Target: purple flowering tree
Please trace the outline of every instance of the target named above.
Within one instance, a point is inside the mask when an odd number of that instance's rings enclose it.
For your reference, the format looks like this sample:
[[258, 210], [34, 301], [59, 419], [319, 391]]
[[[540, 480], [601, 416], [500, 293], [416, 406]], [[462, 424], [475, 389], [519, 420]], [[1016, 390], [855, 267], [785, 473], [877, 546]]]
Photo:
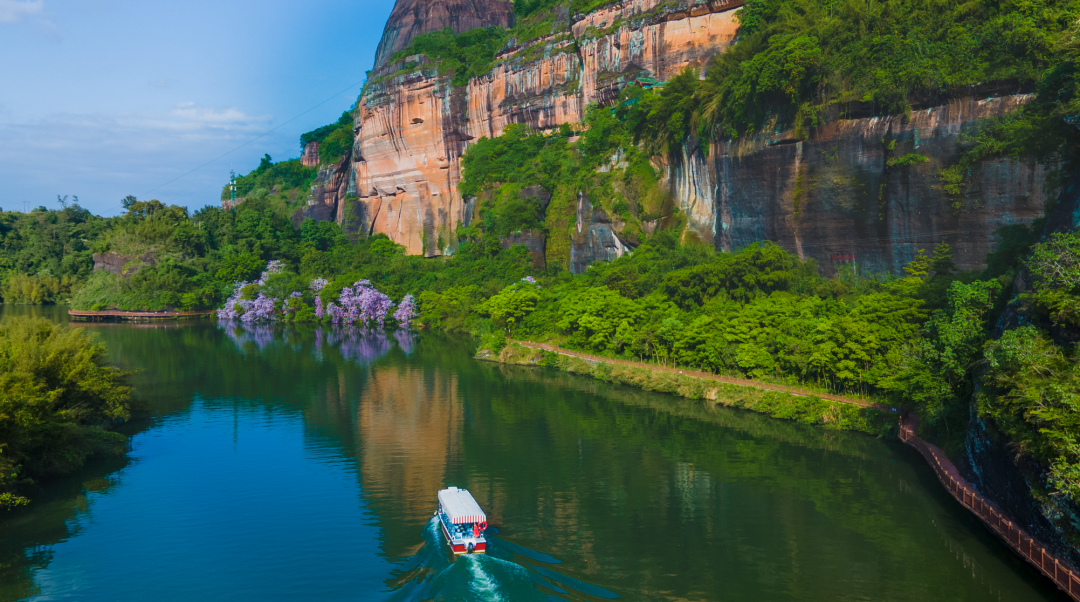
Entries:
[[397, 310], [394, 312], [393, 317], [400, 327], [405, 329], [409, 328], [412, 319], [417, 317], [416, 305], [414, 297], [410, 294], [406, 294], [398, 306]]
[[[255, 299], [244, 299], [244, 289], [252, 284], [246, 281], [236, 282], [232, 295], [227, 299], [223, 308], [218, 310], [217, 314], [220, 319], [239, 319], [244, 322], [255, 322], [270, 321], [276, 319], [275, 305], [278, 299], [269, 297], [260, 292]], [[281, 261], [274, 260], [269, 263], [256, 284], [265, 285], [271, 275], [283, 271], [284, 267]]]
[[365, 326], [372, 326], [377, 325], [380, 329], [384, 327], [387, 313], [394, 305], [390, 298], [373, 287], [368, 280], [360, 280], [351, 287], [346, 287], [342, 290], [336, 303], [332, 302], [327, 306], [326, 310], [334, 324], [359, 324]]
[[324, 315], [324, 308], [319, 293], [327, 286], [328, 282], [326, 279], [318, 278], [311, 281], [309, 287], [314, 292], [315, 298], [315, 314], [318, 319], [322, 319]]

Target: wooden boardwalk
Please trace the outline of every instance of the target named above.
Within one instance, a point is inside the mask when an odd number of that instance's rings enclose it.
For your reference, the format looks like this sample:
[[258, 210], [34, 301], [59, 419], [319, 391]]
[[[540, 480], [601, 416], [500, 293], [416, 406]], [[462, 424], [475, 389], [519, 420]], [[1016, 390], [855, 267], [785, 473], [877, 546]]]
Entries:
[[1074, 568], [1062, 561], [1008, 518], [993, 502], [980, 494], [965, 480], [961, 477], [957, 469], [940, 448], [924, 441], [916, 435], [917, 417], [911, 414], [901, 417], [899, 435], [904, 442], [918, 450], [926, 459], [948, 492], [966, 508], [976, 515], [987, 527], [1023, 558], [1035, 566], [1075, 600], [1080, 600], [1080, 578]]
[[[958, 470], [941, 449], [919, 438], [916, 433], [918, 420], [914, 414], [903, 412], [900, 417], [899, 436], [902, 441], [920, 452], [928, 462], [946, 489], [958, 502], [977, 516], [992, 532], [1003, 540], [1010, 548], [1036, 567], [1074, 600], [1080, 601], [1080, 574], [1071, 566], [1057, 557], [1013, 522], [990, 500], [981, 495], [960, 475]], [[521, 346], [548, 351], [571, 357], [576, 357], [591, 363], [604, 362], [679, 374], [731, 384], [787, 393], [798, 396], [814, 396], [838, 402], [889, 411], [898, 411], [894, 407], [870, 402], [856, 398], [818, 393], [804, 389], [701, 372], [609, 358], [571, 351], [544, 344], [520, 341], [511, 341]]]
[[76, 320], [94, 321], [105, 320], [130, 320], [135, 321], [158, 320], [206, 317], [214, 314], [215, 310], [192, 312], [180, 312], [170, 311], [152, 312], [144, 311], [138, 312], [113, 310], [105, 311], [85, 311], [69, 310], [68, 313], [70, 317]]

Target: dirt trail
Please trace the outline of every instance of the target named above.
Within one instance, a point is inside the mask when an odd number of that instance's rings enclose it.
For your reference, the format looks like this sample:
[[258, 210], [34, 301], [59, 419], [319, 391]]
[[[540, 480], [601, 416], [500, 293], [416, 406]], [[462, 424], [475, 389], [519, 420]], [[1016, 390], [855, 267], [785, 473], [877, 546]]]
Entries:
[[601, 362], [689, 376], [723, 383], [791, 394], [795, 396], [812, 397], [890, 412], [900, 412], [900, 407], [876, 403], [857, 398], [816, 392], [802, 388], [761, 382], [750, 379], [744, 379], [691, 370], [610, 358], [572, 351], [545, 344], [515, 340], [510, 342], [525, 347], [553, 352], [570, 357], [575, 357], [590, 362]]

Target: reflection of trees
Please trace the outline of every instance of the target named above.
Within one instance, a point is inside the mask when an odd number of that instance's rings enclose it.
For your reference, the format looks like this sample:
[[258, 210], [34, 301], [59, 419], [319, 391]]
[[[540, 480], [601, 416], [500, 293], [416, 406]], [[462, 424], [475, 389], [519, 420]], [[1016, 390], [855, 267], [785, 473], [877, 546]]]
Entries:
[[334, 326], [326, 339], [326, 344], [337, 348], [342, 357], [359, 365], [365, 365], [370, 364], [390, 351], [391, 344], [383, 331], [373, 331], [347, 326]]
[[[328, 346], [337, 350], [341, 357], [360, 365], [368, 365], [391, 351], [392, 346], [384, 331], [367, 329], [350, 326], [334, 325], [326, 328], [318, 327], [309, 332], [290, 330], [272, 324], [223, 321], [219, 325], [240, 351], [244, 352], [253, 344], [260, 354], [273, 344], [283, 345], [298, 344], [302, 345], [306, 335], [314, 334], [314, 350], [313, 355], [318, 361], [324, 357], [324, 347]], [[408, 335], [399, 335], [395, 333], [396, 340], [405, 342], [401, 345], [406, 354], [410, 353], [412, 341]]]
[[[295, 328], [254, 324], [219, 326], [195, 322], [174, 327], [147, 328], [138, 324], [86, 324], [82, 327], [97, 334], [98, 340], [105, 344], [111, 361], [136, 372], [133, 378], [137, 396], [155, 416], [186, 411], [197, 394], [208, 408], [281, 403], [303, 409], [313, 436], [340, 448], [342, 457], [356, 457], [353, 443], [356, 403], [368, 371], [356, 370], [393, 356], [394, 343], [384, 334], [336, 332], [331, 329]], [[35, 594], [33, 572], [50, 564], [51, 546], [76, 534], [80, 516], [92, 512], [91, 493], [111, 487], [108, 476], [127, 464], [125, 458], [90, 462], [80, 473], [48, 484], [44, 493], [36, 496], [32, 505], [0, 517], [0, 600], [22, 599]], [[151, 421], [133, 421], [124, 430], [131, 436], [155, 424]], [[316, 355], [318, 336], [322, 337], [321, 357]]]
[[[631, 581], [633, 591], [674, 593], [688, 598], [711, 597], [737, 581], [772, 585], [774, 597], [829, 598], [828, 593], [857, 597], [919, 599], [961, 599], [1006, 584], [1027, 589], [999, 557], [977, 546], [981, 564], [1005, 570], [980, 573], [977, 581], [957, 577], [952, 554], [943, 552], [935, 516], [953, 522], [940, 503], [931, 474], [900, 461], [889, 444], [866, 436], [826, 431], [725, 408], [536, 369], [491, 367], [508, 379], [499, 385], [460, 374], [461, 396], [468, 399], [461, 460], [466, 485], [515, 542], [561, 558], [570, 575], [608, 588]], [[757, 593], [770, 598], [768, 587]]]
[[34, 572], [47, 566], [54, 556], [50, 546], [70, 538], [78, 532], [84, 520], [91, 512], [90, 496], [107, 493], [115, 486], [115, 481], [103, 475], [117, 471], [127, 465], [127, 458], [109, 458], [104, 460], [92, 461], [77, 473], [51, 483], [47, 492], [36, 497], [31, 506], [6, 513], [0, 527], [0, 600], [20, 600], [40, 593], [34, 579]]
[[[350, 335], [325, 328], [263, 326], [237, 333], [206, 324], [151, 331], [113, 327], [97, 329], [111, 356], [129, 369], [142, 369], [135, 382], [157, 415], [184, 411], [197, 393], [207, 407], [280, 404], [303, 411], [308, 436], [337, 447], [342, 458], [356, 459], [365, 503], [383, 530], [382, 549], [393, 560], [409, 555], [435, 506], [435, 490], [449, 484], [468, 487], [509, 540], [564, 559], [560, 572], [611, 589], [632, 588], [649, 597], [711, 598], [728, 584], [754, 577], [779, 589], [758, 592], [760, 599], [827, 598], [819, 592], [837, 593], [835, 563], [846, 563], [865, 589], [844, 593], [853, 598], [972, 599], [971, 586], [958, 578], [932, 580], [934, 563], [956, 566], [939, 533], [926, 524], [942, 512], [924, 490], [904, 483], [935, 484], [903, 463], [895, 464], [886, 444], [868, 437], [827, 431], [752, 414], [547, 371], [502, 367], [474, 362], [466, 342], [430, 334], [373, 338], [355, 329]], [[85, 477], [58, 494], [56, 505], [32, 506], [25, 522], [3, 521], [0, 578], [13, 589], [0, 591], [0, 597], [17, 598], [32, 594], [31, 570], [48, 562], [47, 546], [70, 535], [73, 501], [82, 500]], [[978, 561], [991, 572], [1002, 565], [985, 553]], [[116, 469], [96, 466], [98, 478]]]

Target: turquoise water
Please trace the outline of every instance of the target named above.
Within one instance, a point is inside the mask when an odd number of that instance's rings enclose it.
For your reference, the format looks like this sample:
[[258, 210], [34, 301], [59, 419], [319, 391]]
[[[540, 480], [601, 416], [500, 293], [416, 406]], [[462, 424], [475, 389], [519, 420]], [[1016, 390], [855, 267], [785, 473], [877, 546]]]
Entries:
[[[1054, 587], [1013, 555], [944, 493], [921, 458], [900, 444], [827, 431], [544, 370], [500, 366], [472, 361], [468, 341], [435, 335], [371, 334], [310, 328], [249, 328], [203, 322], [184, 325], [85, 325], [107, 344], [113, 362], [139, 371], [134, 380], [151, 416], [125, 426], [133, 440], [128, 458], [95, 461], [79, 474], [43, 487], [33, 506], [0, 518], [0, 599], [51, 600], [1064, 600]], [[493, 524], [491, 554], [453, 559], [431, 521], [437, 490], [451, 484], [472, 490]]]

